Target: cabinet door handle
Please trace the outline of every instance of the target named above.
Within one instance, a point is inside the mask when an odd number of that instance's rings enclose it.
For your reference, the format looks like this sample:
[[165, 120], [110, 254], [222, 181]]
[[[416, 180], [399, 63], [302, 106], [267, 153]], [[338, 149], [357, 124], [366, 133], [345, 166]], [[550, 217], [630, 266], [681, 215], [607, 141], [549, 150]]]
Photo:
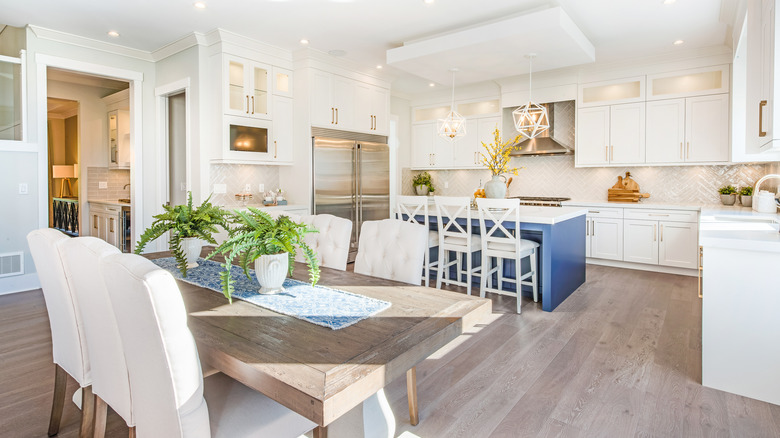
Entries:
[[609, 162], [609, 146], [605, 146], [605, 161]]
[[671, 215], [667, 214], [658, 214], [648, 213], [648, 216], [664, 217], [668, 217]]
[[663, 242], [663, 224], [661, 224], [659, 225], [660, 231], [660, 241]]
[[587, 220], [586, 218], [586, 236], [589, 236], [590, 234], [590, 220]]
[[277, 153], [278, 149], [277, 145], [277, 141], [275, 139], [274, 144], [274, 158], [277, 158]]
[[684, 157], [683, 150], [684, 152], [683, 146], [683, 142], [680, 142], [680, 159], [684, 159]]
[[333, 124], [335, 124], [335, 111], [333, 107], [331, 109], [331, 113], [332, 117], [331, 122]]
[[252, 107], [251, 114], [254, 114], [255, 112], [255, 105], [254, 96], [251, 96], [251, 101]]
[[686, 159], [689, 159], [690, 151], [690, 142], [686, 142]]
[[114, 219], [113, 217], [109, 219], [109, 232], [113, 233], [114, 231]]
[[698, 280], [698, 297], [701, 298], [703, 297], [703, 247], [699, 245], [699, 257]]
[[591, 220], [591, 236], [595, 236], [595, 221], [593, 220]]
[[610, 146], [610, 162], [614, 161], [614, 146]]
[[93, 227], [94, 229], [98, 229], [98, 224], [97, 215], [93, 215]]
[[588, 213], [593, 214], [600, 214], [600, 211], [596, 210], [589, 210]]
[[335, 120], [336, 120], [335, 124], [338, 124], [339, 123], [338, 118], [339, 120], [338, 113], [338, 108], [335, 108]]
[[657, 241], [657, 225], [655, 224], [653, 224], [653, 240], [654, 242]]
[[763, 110], [764, 108], [767, 104], [767, 100], [763, 100], [759, 102], [759, 137], [765, 137], [767, 134], [767, 132], [763, 130]]
[[246, 113], [249, 114], [249, 95], [246, 95]]

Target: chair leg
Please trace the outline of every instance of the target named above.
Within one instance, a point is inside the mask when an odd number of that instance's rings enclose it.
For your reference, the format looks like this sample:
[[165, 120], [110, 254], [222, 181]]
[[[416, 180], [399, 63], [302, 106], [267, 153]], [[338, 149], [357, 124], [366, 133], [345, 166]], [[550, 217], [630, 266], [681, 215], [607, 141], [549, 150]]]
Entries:
[[430, 262], [430, 248], [426, 246], [426, 250], [424, 260], [424, 277], [425, 275], [424, 283], [425, 287], [429, 287]]
[[535, 248], [530, 257], [531, 276], [533, 293], [534, 302], [538, 302], [538, 284], [537, 261], [536, 257], [537, 255]]
[[81, 438], [91, 438], [94, 434], [95, 406], [95, 397], [90, 386], [82, 388], [82, 415], [79, 436]]
[[48, 431], [48, 436], [53, 436], [58, 434], [64, 406], [66, 386], [67, 386], [67, 372], [57, 364], [55, 364], [55, 381], [50, 421]]
[[104, 438], [105, 436], [107, 413], [107, 405], [103, 399], [98, 396], [95, 396], [95, 405], [94, 428], [94, 438]]
[[482, 268], [480, 278], [480, 297], [485, 298], [486, 294], [487, 278], [486, 272], [489, 272], [490, 268], [489, 263], [490, 258], [486, 256], [484, 250], [481, 259], [481, 264]]
[[416, 426], [419, 422], [419, 413], [417, 399], [416, 371], [416, 367], [413, 367], [407, 371], [407, 393], [410, 417], [410, 422], [412, 426]]
[[313, 438], [327, 438], [327, 426], [317, 426], [313, 431]]
[[437, 288], [440, 289], [442, 288], [443, 275], [443, 271], [445, 264], [446, 266], [447, 251], [442, 250], [440, 246], [439, 255], [439, 262], [437, 268]]
[[135, 426], [129, 428], [128, 437], [129, 438], [136, 438], [136, 431]]
[[472, 252], [468, 252], [464, 254], [466, 261], [466, 286], [468, 295], [472, 295]]
[[499, 290], [503, 290], [503, 267], [504, 261], [501, 257], [497, 257], [496, 259], [498, 272], [497, 270], [497, 278], [498, 288]]

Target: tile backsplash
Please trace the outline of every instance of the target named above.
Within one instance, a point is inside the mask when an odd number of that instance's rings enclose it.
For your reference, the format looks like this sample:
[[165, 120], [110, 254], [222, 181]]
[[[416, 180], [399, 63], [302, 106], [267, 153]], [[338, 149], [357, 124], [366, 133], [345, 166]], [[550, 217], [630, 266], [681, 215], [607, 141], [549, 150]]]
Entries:
[[[106, 167], [89, 167], [87, 175], [87, 191], [89, 200], [114, 200], [122, 198], [130, 198], [130, 170], [117, 170]], [[107, 182], [107, 189], [101, 189], [98, 187], [100, 182]]]
[[[508, 190], [508, 196], [561, 196], [583, 201], [606, 201], [608, 188], [614, 185], [618, 176], [630, 171], [633, 179], [639, 184], [642, 192], [651, 193], [650, 201], [692, 203], [719, 203], [718, 188], [731, 183], [737, 187], [752, 185], [764, 174], [780, 172], [780, 163], [700, 166], [635, 167], [587, 168], [574, 168], [574, 155], [568, 156], [532, 156], [513, 158], [511, 167], [524, 167], [514, 178]], [[447, 196], [470, 196], [492, 176], [488, 170], [430, 170], [437, 194]], [[412, 177], [422, 171], [405, 168], [402, 172], [402, 194], [413, 194]]]
[[258, 186], [263, 183], [265, 192], [279, 189], [279, 166], [228, 164], [212, 164], [210, 168], [210, 176], [209, 189], [213, 192], [215, 184], [226, 184], [226, 193], [222, 194], [213, 193], [211, 200], [214, 204], [229, 207], [239, 207], [243, 205], [241, 201], [235, 200], [235, 195], [245, 191], [245, 186], [249, 183], [253, 197], [253, 204], [261, 203], [262, 197]]

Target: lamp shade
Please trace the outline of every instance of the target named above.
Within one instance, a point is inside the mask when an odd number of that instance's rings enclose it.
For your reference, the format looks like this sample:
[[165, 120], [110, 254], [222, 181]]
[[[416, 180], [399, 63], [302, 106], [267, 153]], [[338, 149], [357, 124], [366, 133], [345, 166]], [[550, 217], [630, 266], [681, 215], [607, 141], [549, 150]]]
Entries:
[[520, 133], [527, 138], [534, 138], [548, 129], [549, 125], [548, 116], [546, 107], [532, 102], [530, 102], [525, 105], [518, 108], [513, 111], [513, 117], [516, 129]]
[[52, 178], [74, 178], [74, 165], [52, 165]]
[[78, 163], [74, 163], [73, 166], [74, 178], [79, 178], [80, 170], [79, 164]]

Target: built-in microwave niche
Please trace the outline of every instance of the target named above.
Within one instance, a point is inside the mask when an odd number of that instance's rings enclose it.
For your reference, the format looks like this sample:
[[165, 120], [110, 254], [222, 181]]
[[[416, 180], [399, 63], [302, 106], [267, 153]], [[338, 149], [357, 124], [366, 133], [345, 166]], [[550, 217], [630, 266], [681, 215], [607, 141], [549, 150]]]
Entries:
[[268, 140], [273, 138], [272, 125], [271, 121], [249, 119], [242, 117], [227, 117], [225, 120], [223, 151], [222, 161], [245, 162], [273, 160], [273, 151], [269, 144], [273, 142]]

